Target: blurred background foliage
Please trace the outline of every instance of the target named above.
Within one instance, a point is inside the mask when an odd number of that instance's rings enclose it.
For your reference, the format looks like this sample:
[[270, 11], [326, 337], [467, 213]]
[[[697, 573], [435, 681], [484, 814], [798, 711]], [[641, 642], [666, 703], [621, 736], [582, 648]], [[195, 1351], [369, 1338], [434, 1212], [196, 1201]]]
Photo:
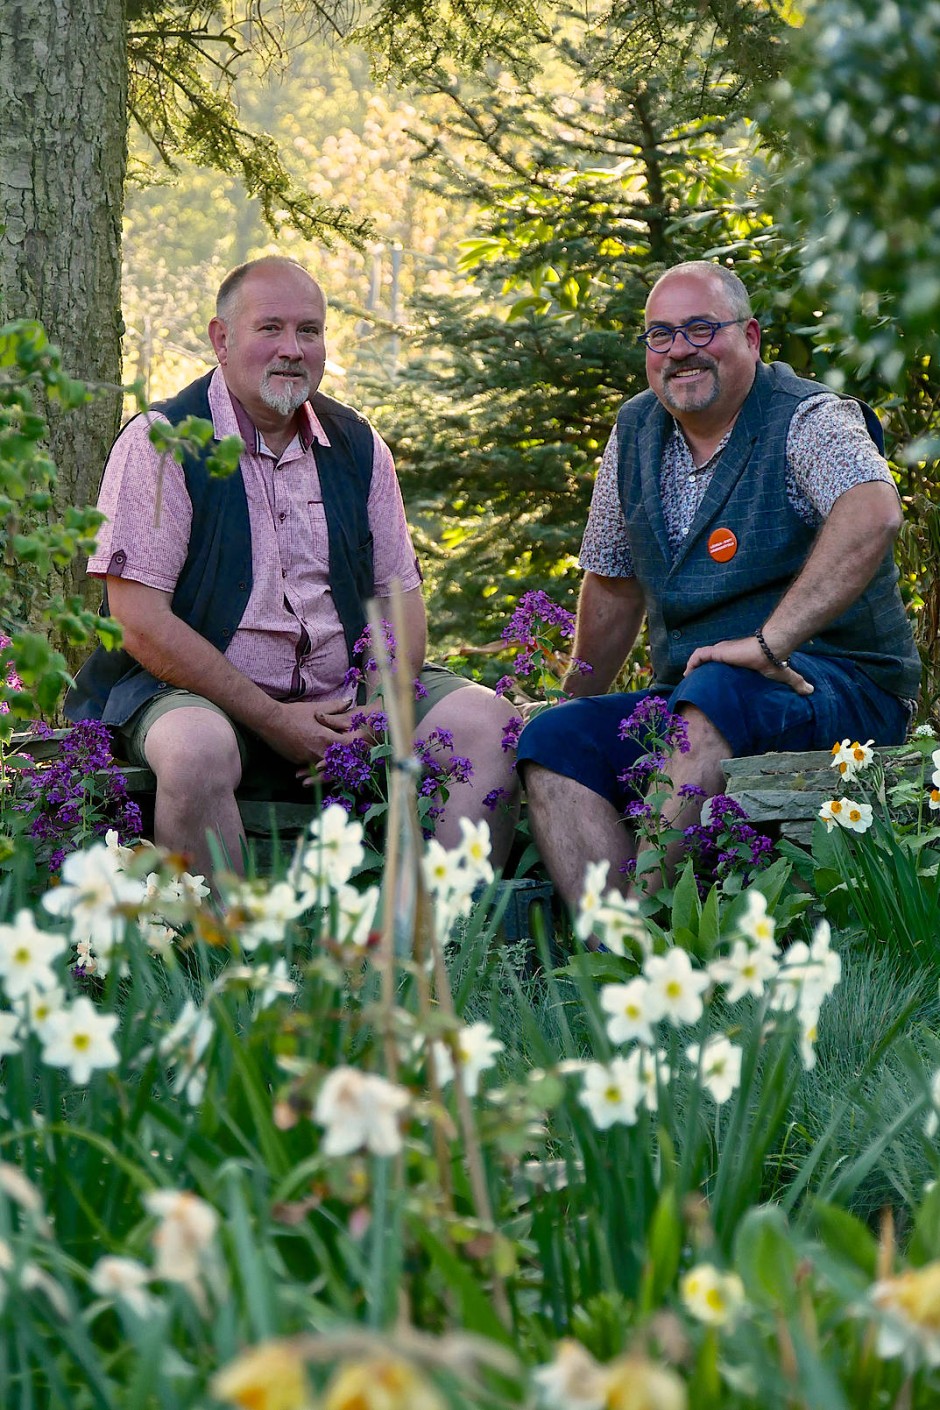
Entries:
[[[219, 277], [235, 262], [275, 249], [299, 257], [323, 280], [331, 300], [329, 391], [367, 410], [392, 446], [425, 566], [435, 649], [460, 651], [484, 676], [510, 601], [536, 587], [573, 607], [579, 579], [577, 553], [594, 475], [619, 402], [645, 384], [635, 337], [649, 285], [664, 267], [682, 258], [724, 259], [745, 277], [764, 330], [765, 354], [869, 399], [881, 412], [908, 519], [898, 555], [925, 662], [925, 714], [940, 692], [937, 315], [940, 293], [940, 178], [935, 74], [940, 52], [940, 6], [920, 0], [816, 0], [798, 9], [780, 0], [563, 5], [455, 5], [387, 0], [367, 15], [342, 7], [270, 7], [258, 2], [223, 41], [146, 38], [148, 6], [137, 6], [131, 43], [133, 128], [125, 234], [125, 372], [157, 397], [205, 369], [205, 329]], [[199, 139], [198, 107], [152, 97], [160, 71], [192, 73], [220, 107], [229, 140]]]

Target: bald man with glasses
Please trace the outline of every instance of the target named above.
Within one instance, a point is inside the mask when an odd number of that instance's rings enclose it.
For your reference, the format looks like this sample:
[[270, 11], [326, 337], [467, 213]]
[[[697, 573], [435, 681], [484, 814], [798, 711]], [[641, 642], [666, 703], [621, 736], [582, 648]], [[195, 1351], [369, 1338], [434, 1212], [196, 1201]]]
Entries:
[[[627, 873], [638, 844], [624, 817], [638, 794], [620, 779], [642, 752], [633, 739], [620, 739], [619, 725], [646, 695], [657, 695], [684, 719], [690, 745], [667, 765], [672, 792], [663, 815], [678, 830], [698, 820], [703, 799], [723, 789], [722, 759], [770, 751], [826, 748], [846, 736], [888, 745], [904, 741], [919, 686], [920, 664], [898, 588], [892, 546], [901, 522], [901, 503], [885, 460], [882, 430], [871, 408], [797, 376], [786, 364], [761, 361], [761, 331], [742, 281], [723, 265], [692, 261], [674, 267], [657, 280], [647, 302], [643, 333], [649, 389], [624, 404], [601, 462], [581, 551], [582, 583], [573, 656], [591, 667], [590, 673], [571, 672], [564, 685], [570, 700], [536, 717], [522, 733], [518, 756], [535, 838], [556, 885], [572, 907], [578, 902], [588, 862], [610, 861], [609, 883], [629, 891]], [[607, 694], [647, 618], [654, 683], [647, 693]]]

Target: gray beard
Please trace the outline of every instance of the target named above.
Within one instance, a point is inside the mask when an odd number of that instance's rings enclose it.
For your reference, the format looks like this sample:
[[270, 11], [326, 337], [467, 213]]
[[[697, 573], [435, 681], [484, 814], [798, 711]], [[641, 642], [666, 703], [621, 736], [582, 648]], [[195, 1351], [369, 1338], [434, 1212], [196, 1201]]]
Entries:
[[691, 389], [687, 388], [684, 397], [681, 391], [684, 382], [680, 379], [675, 390], [680, 394], [674, 398], [672, 394], [673, 377], [664, 380], [662, 396], [664, 401], [669, 409], [676, 412], [690, 412], [704, 410], [711, 406], [717, 399], [720, 393], [719, 376], [714, 368], [703, 369], [711, 373], [712, 381], [709, 387], [697, 389], [690, 399], [689, 393]]
[[307, 400], [310, 392], [309, 378], [305, 377], [301, 380], [278, 391], [271, 383], [272, 373], [265, 373], [260, 388], [260, 396], [265, 405], [282, 415], [291, 415]]

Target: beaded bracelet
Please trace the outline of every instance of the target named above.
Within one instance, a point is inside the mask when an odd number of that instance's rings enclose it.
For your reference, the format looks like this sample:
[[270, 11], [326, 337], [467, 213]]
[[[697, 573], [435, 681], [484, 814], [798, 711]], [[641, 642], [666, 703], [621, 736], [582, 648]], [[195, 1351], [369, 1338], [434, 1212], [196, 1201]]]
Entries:
[[783, 670], [790, 669], [790, 658], [778, 659], [765, 641], [762, 629], [758, 628], [754, 635], [765, 657], [775, 668]]

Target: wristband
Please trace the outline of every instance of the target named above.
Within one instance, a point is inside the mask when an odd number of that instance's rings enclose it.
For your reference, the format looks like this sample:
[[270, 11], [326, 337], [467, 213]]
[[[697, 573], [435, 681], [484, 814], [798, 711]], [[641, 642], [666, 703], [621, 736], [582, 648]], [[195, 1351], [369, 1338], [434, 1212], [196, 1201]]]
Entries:
[[790, 669], [790, 658], [778, 659], [765, 641], [762, 629], [758, 628], [754, 635], [764, 655], [770, 664], [776, 668], [782, 670], [786, 670]]

